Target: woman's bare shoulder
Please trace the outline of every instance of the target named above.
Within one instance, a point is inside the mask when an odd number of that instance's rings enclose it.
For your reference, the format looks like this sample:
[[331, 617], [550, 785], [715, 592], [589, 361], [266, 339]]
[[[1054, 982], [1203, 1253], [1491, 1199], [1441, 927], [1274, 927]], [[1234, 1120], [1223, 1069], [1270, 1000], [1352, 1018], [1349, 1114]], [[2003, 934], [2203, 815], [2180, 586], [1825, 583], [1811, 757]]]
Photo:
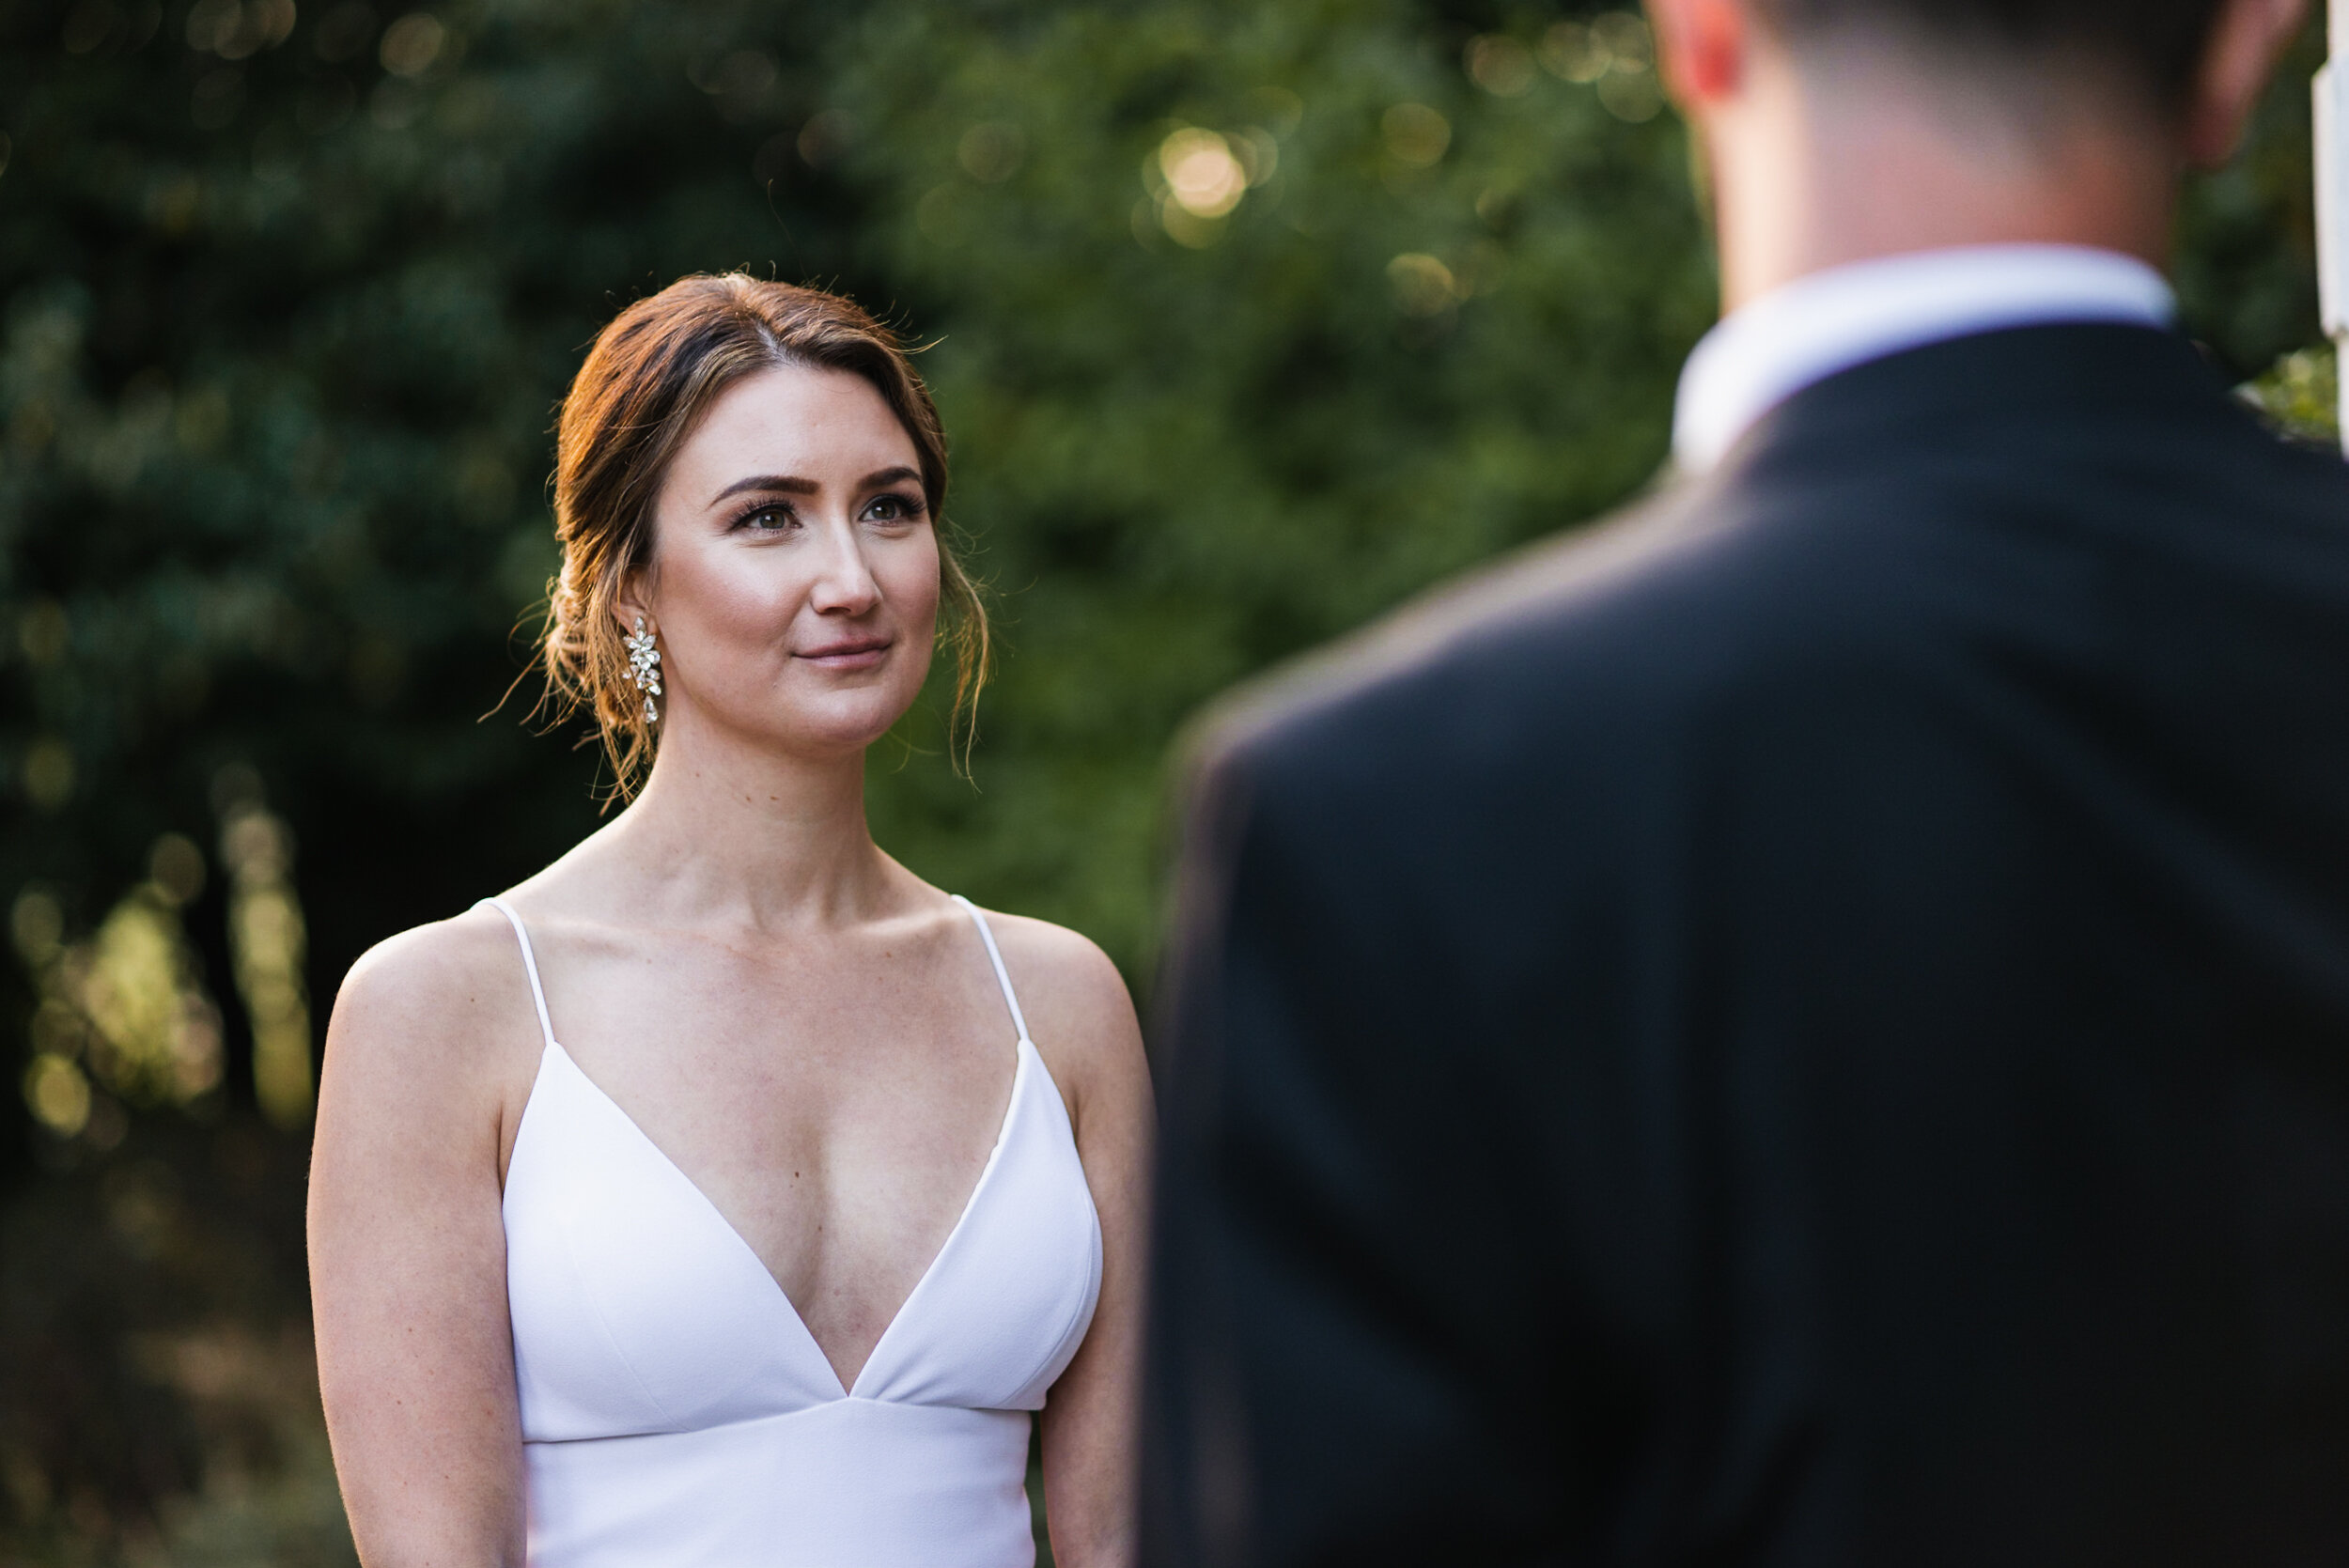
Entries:
[[988, 922], [995, 934], [1034, 1040], [1058, 1077], [1064, 1064], [1085, 1079], [1123, 1079], [1145, 1072], [1136, 1010], [1121, 972], [1097, 944], [1078, 932], [1038, 919], [988, 911]]
[[526, 1056], [534, 1059], [541, 1039], [516, 935], [505, 918], [494, 909], [477, 907], [453, 918], [412, 928], [377, 944], [353, 964], [338, 992], [329, 1031], [329, 1057], [341, 1053], [347, 1065], [401, 1069], [425, 1067], [502, 1078]]

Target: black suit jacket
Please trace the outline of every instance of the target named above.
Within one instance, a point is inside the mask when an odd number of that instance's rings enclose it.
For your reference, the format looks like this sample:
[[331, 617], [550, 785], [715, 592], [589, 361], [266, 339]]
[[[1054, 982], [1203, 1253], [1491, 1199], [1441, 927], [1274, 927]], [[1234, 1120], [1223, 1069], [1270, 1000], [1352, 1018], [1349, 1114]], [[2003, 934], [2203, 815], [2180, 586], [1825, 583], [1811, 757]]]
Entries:
[[1192, 789], [1159, 1040], [1167, 1110], [1156, 1272], [1144, 1540], [1155, 1565], [1760, 1564], [2089, 1568], [2349, 1563], [2349, 471], [2264, 434], [2178, 337], [2086, 324], [1989, 333], [1848, 370], [1781, 406], [1721, 469], [1609, 529], [1529, 555], [1241, 705], [1206, 744]]

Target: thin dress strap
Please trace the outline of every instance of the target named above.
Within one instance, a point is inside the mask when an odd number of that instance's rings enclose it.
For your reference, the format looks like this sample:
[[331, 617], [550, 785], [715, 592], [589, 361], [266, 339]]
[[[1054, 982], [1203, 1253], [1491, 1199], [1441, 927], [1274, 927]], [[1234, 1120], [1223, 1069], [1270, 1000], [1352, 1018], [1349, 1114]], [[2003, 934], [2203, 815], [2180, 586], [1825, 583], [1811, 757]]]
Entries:
[[1005, 966], [988, 923], [981, 910], [963, 895], [956, 894], [951, 898], [969, 914], [978, 928], [1020, 1041], [1028, 1041], [1028, 1030]]
[[554, 1037], [532, 944], [523, 922], [515, 910], [502, 898], [489, 897], [479, 902], [498, 910], [511, 925], [520, 942], [522, 958], [545, 1043], [550, 1046], [554, 1045]]

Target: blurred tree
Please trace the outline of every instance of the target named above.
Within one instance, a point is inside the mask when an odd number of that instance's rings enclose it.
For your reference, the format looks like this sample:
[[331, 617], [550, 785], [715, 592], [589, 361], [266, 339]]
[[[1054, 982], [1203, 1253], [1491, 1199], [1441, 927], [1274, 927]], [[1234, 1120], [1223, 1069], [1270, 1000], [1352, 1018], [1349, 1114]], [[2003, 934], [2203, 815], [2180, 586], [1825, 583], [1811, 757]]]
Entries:
[[[166, 1538], [186, 1560], [314, 1559], [314, 1520], [205, 1487], [222, 1464], [321, 1477], [300, 1436], [224, 1448], [190, 1365], [260, 1365], [303, 1302], [297, 1199], [303, 1038], [358, 951], [535, 870], [596, 823], [594, 758], [502, 711], [552, 560], [544, 496], [552, 408], [589, 337], [618, 305], [687, 272], [739, 266], [842, 287], [922, 337], [958, 461], [951, 509], [1000, 596], [1008, 658], [984, 709], [975, 791], [951, 777], [934, 703], [874, 770], [880, 839], [935, 882], [1088, 930], [1140, 979], [1148, 968], [1161, 767], [1170, 735], [1206, 695], [1482, 557], [1600, 512], [1643, 485], [1664, 454], [1676, 365], [1714, 310], [1684, 136], [1660, 103], [1644, 26], [1628, 11], [1476, 0], [874, 0], [861, 5], [605, 0], [0, 0], [0, 890], [20, 963], [0, 966], [0, 1058], [23, 1090], [0, 1113], [0, 1549], [86, 1561]], [[2193, 328], [2238, 377], [2315, 342], [2306, 111], [2312, 33], [2235, 167], [2198, 186], [2183, 224], [2181, 275]], [[163, 1274], [140, 1262], [150, 1207], [106, 1194], [172, 1188], [204, 1245]], [[248, 1500], [187, 1514], [187, 1492]]]
[[2341, 449], [2338, 352], [2330, 346], [2286, 354], [2265, 375], [2243, 388], [2245, 396], [2282, 433], [2333, 452]]
[[[1661, 116], [1642, 24], [1615, 16], [1613, 54], [1578, 24], [1473, 36], [1392, 0], [1322, 0], [1280, 6], [871, 8], [848, 36], [827, 111], [842, 168], [879, 215], [858, 233], [862, 270], [891, 278], [937, 343], [926, 363], [963, 460], [955, 512], [978, 534], [1008, 614], [1010, 655], [988, 713], [975, 796], [931, 768], [889, 778], [875, 800], [885, 836], [936, 876], [1087, 929], [1132, 968], [1148, 942], [1152, 858], [1166, 739], [1187, 712], [1230, 681], [1337, 632], [1469, 562], [1601, 510], [1644, 481], [1661, 459], [1676, 365], [1708, 320], [1712, 287], [1676, 125]], [[1462, 68], [1470, 39], [1508, 65], [1479, 85]]]

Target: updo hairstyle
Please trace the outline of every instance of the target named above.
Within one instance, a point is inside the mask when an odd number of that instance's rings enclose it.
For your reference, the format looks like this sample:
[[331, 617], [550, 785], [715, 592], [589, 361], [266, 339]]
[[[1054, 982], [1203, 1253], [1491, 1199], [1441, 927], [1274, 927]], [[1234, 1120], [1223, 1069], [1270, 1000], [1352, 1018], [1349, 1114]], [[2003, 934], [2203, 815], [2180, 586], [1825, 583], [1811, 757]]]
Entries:
[[953, 548], [942, 517], [948, 475], [945, 439], [935, 407], [897, 335], [846, 298], [738, 273], [689, 276], [626, 308], [599, 334], [563, 401], [554, 488], [555, 532], [563, 554], [538, 653], [547, 682], [545, 702], [557, 722], [583, 709], [592, 711], [622, 800], [632, 798], [653, 758], [657, 742], [633, 685], [614, 607], [627, 576], [652, 561], [656, 501], [673, 458], [720, 396], [744, 378], [776, 367], [826, 368], [858, 375], [879, 392], [917, 449], [924, 495], [938, 536], [941, 581], [939, 641], [953, 651], [957, 679], [950, 728], [958, 765], [967, 761], [972, 706], [989, 670], [989, 632], [982, 598]]

